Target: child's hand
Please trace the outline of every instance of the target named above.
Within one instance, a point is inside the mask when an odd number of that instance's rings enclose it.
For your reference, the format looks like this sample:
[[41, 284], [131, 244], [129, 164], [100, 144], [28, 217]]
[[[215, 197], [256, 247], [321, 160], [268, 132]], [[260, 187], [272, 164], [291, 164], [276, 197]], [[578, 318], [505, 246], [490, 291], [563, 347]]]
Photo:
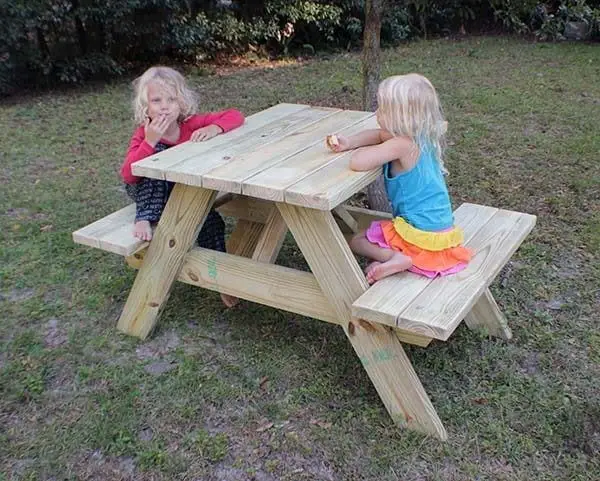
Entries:
[[164, 115], [159, 115], [153, 119], [147, 118], [145, 124], [145, 139], [147, 143], [154, 147], [160, 140], [171, 124], [172, 120], [170, 116]]
[[326, 139], [326, 143], [328, 148], [335, 152], [341, 152], [350, 149], [350, 143], [347, 137], [340, 135], [329, 135]]
[[213, 124], [208, 126], [198, 129], [191, 134], [190, 141], [204, 141], [212, 138], [218, 135], [223, 132], [223, 128]]

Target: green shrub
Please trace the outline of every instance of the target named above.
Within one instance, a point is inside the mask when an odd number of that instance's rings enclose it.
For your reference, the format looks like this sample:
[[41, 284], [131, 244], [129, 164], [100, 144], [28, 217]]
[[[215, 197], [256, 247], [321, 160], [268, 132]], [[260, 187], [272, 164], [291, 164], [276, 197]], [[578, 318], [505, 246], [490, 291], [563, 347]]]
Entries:
[[[3, 19], [0, 29], [0, 94], [9, 93], [18, 86], [81, 82], [91, 78], [113, 77], [133, 68], [141, 68], [157, 62], [195, 62], [218, 54], [243, 53], [250, 50], [276, 56], [360, 46], [364, 21], [364, 0], [269, 0], [249, 2], [238, 0], [124, 0], [117, 2], [98, 0], [6, 0], [0, 4], [0, 15]], [[561, 39], [566, 23], [572, 21], [586, 22], [592, 38], [599, 38], [600, 0], [565, 0], [543, 3], [537, 0], [388, 0], [382, 23], [381, 39], [384, 45], [393, 45], [415, 36], [439, 35], [462, 31], [485, 31], [491, 28], [522, 34], [534, 34], [541, 40]]]

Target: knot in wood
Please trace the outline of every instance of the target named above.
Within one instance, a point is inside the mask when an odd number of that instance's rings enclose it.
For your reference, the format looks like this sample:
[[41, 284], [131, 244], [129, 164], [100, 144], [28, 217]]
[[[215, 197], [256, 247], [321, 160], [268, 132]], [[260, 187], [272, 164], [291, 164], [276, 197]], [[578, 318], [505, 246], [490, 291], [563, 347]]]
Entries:
[[355, 333], [355, 326], [353, 322], [351, 320], [348, 324], [348, 328], [347, 329], [350, 336], [353, 336]]
[[169, 247], [172, 248], [176, 245], [176, 243], [175, 239], [170, 239], [169, 242]]

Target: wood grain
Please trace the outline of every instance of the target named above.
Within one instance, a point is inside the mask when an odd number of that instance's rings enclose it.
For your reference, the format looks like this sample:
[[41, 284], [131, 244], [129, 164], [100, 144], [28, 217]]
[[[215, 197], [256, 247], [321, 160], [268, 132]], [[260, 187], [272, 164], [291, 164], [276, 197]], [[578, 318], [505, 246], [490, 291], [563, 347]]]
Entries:
[[[398, 317], [421, 292], [431, 284], [435, 285], [438, 280], [432, 280], [422, 276], [408, 272], [403, 272], [383, 279], [374, 284], [364, 295], [357, 299], [353, 306], [353, 312], [354, 316], [393, 326], [401, 327], [406, 330], [433, 337], [433, 333], [424, 328], [405, 322], [398, 324]], [[463, 229], [465, 238], [465, 244], [470, 245], [471, 240], [480, 229], [484, 225], [493, 217], [498, 209], [472, 204], [462, 204], [454, 213], [455, 223]]]
[[216, 197], [216, 192], [179, 184], [174, 187], [155, 232], [144, 262], [135, 280], [117, 326], [123, 332], [145, 339], [153, 329], [160, 313], [170, 294], [173, 283], [179, 272], [185, 256], [195, 242], [198, 233]]
[[433, 435], [443, 440], [447, 438], [447, 433], [393, 330], [381, 325], [351, 318], [351, 303], [360, 296], [368, 287], [364, 276], [350, 250], [331, 213], [284, 204], [277, 205], [325, 295], [332, 304], [346, 334], [391, 416], [398, 424]]

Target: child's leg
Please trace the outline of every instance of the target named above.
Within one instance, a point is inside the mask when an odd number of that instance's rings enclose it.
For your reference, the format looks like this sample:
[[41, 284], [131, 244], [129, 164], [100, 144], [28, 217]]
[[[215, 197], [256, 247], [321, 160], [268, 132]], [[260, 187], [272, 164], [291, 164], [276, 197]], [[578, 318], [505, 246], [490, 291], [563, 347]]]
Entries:
[[226, 252], [225, 241], [225, 224], [220, 214], [214, 210], [211, 210], [208, 214], [203, 226], [198, 235], [197, 242], [200, 247], [215, 250], [222, 252]]
[[137, 184], [126, 184], [126, 190], [129, 195], [136, 203], [136, 215], [133, 233], [135, 237], [148, 241], [152, 240], [152, 231], [151, 224], [158, 222], [168, 199], [169, 191], [167, 183], [162, 180], [143, 178]]
[[[222, 252], [226, 252], [225, 235], [225, 224], [220, 214], [214, 210], [211, 210], [207, 216], [202, 228], [199, 233], [197, 241], [199, 246], [205, 248]], [[236, 297], [221, 293], [220, 295], [222, 300], [226, 307], [233, 307], [240, 301]]]
[[408, 269], [412, 266], [412, 260], [407, 256], [399, 252], [371, 243], [366, 236], [366, 231], [362, 231], [351, 239], [350, 244], [351, 250], [355, 253], [374, 260], [366, 269], [366, 273], [367, 281], [371, 284], [383, 278]]

